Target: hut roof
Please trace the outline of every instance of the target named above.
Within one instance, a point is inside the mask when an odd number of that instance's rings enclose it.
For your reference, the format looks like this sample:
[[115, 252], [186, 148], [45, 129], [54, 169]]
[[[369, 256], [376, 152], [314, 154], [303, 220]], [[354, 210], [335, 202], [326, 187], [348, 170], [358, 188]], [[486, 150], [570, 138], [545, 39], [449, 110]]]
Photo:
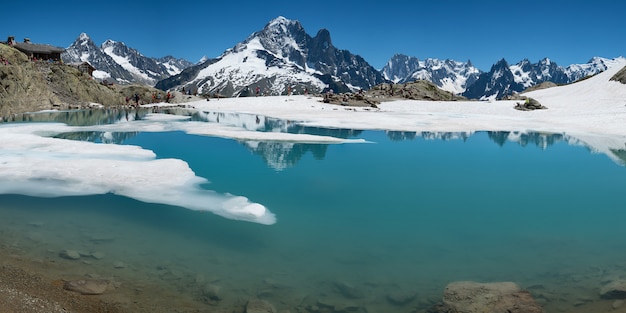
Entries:
[[65, 49], [45, 44], [22, 43], [15, 43], [14, 46], [17, 49], [24, 52], [39, 53], [44, 54], [61, 53], [65, 51]]

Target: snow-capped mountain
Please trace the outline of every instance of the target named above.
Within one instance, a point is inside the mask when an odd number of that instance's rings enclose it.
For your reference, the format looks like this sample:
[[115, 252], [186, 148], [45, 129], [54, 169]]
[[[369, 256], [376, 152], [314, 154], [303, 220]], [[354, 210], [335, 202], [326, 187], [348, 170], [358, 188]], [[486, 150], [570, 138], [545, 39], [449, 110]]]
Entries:
[[359, 89], [368, 89], [385, 81], [382, 75], [362, 58], [347, 51], [335, 48], [332, 43], [329, 32], [324, 29], [320, 30], [315, 37], [309, 36], [298, 21], [290, 20], [283, 17], [279, 17], [269, 22], [262, 30], [252, 34], [242, 42], [227, 50], [220, 56], [189, 68], [177, 75], [159, 82], [156, 87], [161, 89], [182, 88], [203, 94], [219, 93], [226, 96], [245, 96], [255, 94], [257, 86], [263, 94], [282, 94], [290, 90], [294, 92], [301, 92], [306, 88], [313, 92], [318, 92], [329, 87], [338, 92]]
[[536, 63], [531, 63], [529, 60], [525, 59], [514, 65], [509, 65], [505, 59], [502, 59], [492, 66], [491, 71], [481, 74], [476, 82], [468, 87], [462, 95], [468, 98], [475, 99], [499, 99], [509, 95], [520, 92], [535, 85], [545, 82], [552, 82], [558, 84], [568, 84], [588, 76], [594, 75], [607, 69], [616, 63], [618, 59], [610, 59], [595, 57], [585, 64], [574, 64], [565, 68], [558, 65], [547, 58], [545, 58]]
[[506, 95], [510, 95], [515, 92], [519, 92], [525, 89], [524, 85], [516, 80], [516, 78], [511, 70], [509, 65], [505, 59], [502, 59], [492, 66], [489, 72], [481, 74], [476, 82], [468, 87], [466, 91], [462, 95], [468, 98], [475, 99], [497, 98], [501, 98]]
[[405, 83], [417, 80], [425, 80], [430, 81], [444, 90], [457, 94], [463, 93], [469, 85], [473, 84], [478, 78], [481, 73], [481, 71], [473, 66], [470, 61], [466, 62], [462, 62], [451, 60], [442, 60], [430, 58], [422, 61], [415, 57], [408, 56], [401, 54], [395, 54], [387, 63], [381, 71], [385, 79], [398, 83]]
[[120, 65], [108, 55], [101, 50], [91, 39], [86, 33], [81, 33], [77, 39], [61, 54], [61, 58], [64, 62], [69, 64], [73, 63], [86, 62], [90, 63], [97, 70], [92, 74], [96, 79], [103, 80], [108, 80], [113, 78], [119, 81], [128, 81], [132, 80], [132, 76]]
[[73, 44], [69, 46], [62, 55], [62, 60], [67, 63], [84, 62], [88, 62], [95, 68], [94, 77], [103, 80], [116, 81], [119, 83], [138, 83], [150, 85], [154, 85], [157, 81], [179, 73], [184, 69], [192, 65], [192, 63], [188, 61], [168, 56], [159, 59], [144, 56], [136, 50], [128, 47], [122, 42], [118, 42], [111, 40], [107, 40], [98, 48], [86, 33], [82, 33]]

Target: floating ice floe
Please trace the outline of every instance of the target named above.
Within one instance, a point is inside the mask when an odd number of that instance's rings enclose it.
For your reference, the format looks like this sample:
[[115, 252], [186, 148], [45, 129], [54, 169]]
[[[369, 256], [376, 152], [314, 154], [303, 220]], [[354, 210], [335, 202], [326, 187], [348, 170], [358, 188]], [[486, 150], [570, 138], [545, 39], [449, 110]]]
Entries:
[[50, 197], [88, 195], [111, 193], [151, 203], [159, 203], [178, 206], [201, 211], [208, 211], [227, 218], [271, 225], [277, 221], [274, 214], [261, 204], [252, 202], [245, 197], [219, 193], [201, 188], [206, 179], [195, 175], [186, 162], [176, 159], [157, 159], [153, 152], [136, 146], [120, 145], [67, 140], [42, 136], [77, 129], [62, 124], [44, 123], [30, 124], [7, 124], [0, 127], [0, 193], [6, 194], [10, 193], [41, 197]]

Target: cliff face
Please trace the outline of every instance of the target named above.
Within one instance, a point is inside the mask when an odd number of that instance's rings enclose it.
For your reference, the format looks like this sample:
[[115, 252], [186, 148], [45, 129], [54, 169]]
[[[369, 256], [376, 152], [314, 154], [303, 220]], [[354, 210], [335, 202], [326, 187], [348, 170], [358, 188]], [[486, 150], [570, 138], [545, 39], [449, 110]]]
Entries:
[[7, 45], [0, 44], [0, 94], [0, 118], [8, 118], [13, 114], [52, 109], [64, 109], [79, 108], [92, 103], [99, 103], [106, 106], [115, 105], [121, 105], [125, 103], [124, 97], [113, 89], [98, 83], [87, 75], [82, 73], [77, 69], [67, 65], [50, 63], [45, 61], [30, 61], [26, 55]]

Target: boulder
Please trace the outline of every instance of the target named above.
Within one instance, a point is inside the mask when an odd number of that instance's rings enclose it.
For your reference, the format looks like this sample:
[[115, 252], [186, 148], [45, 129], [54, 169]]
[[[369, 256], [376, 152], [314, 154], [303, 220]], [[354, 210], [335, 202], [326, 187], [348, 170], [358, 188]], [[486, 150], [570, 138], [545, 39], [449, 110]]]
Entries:
[[429, 312], [481, 313], [543, 313], [542, 307], [536, 303], [528, 291], [522, 290], [516, 283], [509, 282], [481, 283], [466, 281], [450, 283], [445, 289], [443, 299], [444, 303], [432, 308]]
[[273, 306], [273, 305], [268, 302], [264, 300], [258, 299], [250, 299], [247, 304], [245, 313], [273, 313], [277, 312]]
[[222, 300], [221, 291], [221, 287], [213, 284], [206, 284], [202, 289], [202, 294], [206, 301], [211, 302], [217, 302]]
[[338, 282], [334, 282], [334, 286], [339, 294], [346, 298], [353, 299], [357, 299], [364, 298], [365, 296], [363, 292], [361, 290], [354, 286], [346, 282], [340, 281], [336, 281]]
[[626, 299], [626, 280], [614, 280], [605, 285], [601, 287], [600, 292], [600, 296], [605, 299]]
[[531, 98], [526, 98], [524, 102], [524, 103], [517, 102], [514, 108], [518, 110], [525, 111], [530, 111], [540, 109], [548, 109], [539, 102], [535, 99]]
[[389, 292], [386, 296], [387, 301], [394, 305], [399, 306], [403, 306], [411, 302], [417, 298], [417, 294], [415, 292], [397, 291], [392, 291], [394, 292]]
[[81, 258], [81, 257], [80, 253], [74, 250], [64, 250], [60, 252], [59, 256], [66, 259], [73, 260], [77, 260]]
[[64, 285], [64, 289], [80, 293], [84, 295], [98, 295], [104, 293], [108, 287], [109, 283], [107, 280], [99, 279], [89, 279], [87, 280], [82, 280], [66, 281]]

